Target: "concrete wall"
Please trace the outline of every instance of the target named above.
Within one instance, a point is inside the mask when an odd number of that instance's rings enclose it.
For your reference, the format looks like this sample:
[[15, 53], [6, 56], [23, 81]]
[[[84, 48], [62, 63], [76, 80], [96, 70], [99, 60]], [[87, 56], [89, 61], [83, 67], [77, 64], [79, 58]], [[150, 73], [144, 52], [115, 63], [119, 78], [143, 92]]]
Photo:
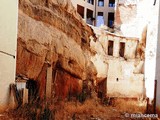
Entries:
[[[152, 10], [153, 14], [151, 16], [149, 20], [150, 21], [148, 25], [147, 34], [146, 46], [145, 55], [145, 79], [146, 83], [145, 81], [146, 91], [147, 97], [151, 98], [150, 99], [150, 103], [152, 99], [153, 101], [154, 95], [154, 82], [156, 78], [155, 79], [156, 73], [156, 54], [157, 46], [157, 42], [158, 26], [157, 28], [158, 24], [158, 18], [157, 14], [158, 10], [156, 13], [154, 6], [153, 6]], [[153, 11], [154, 9], [154, 13]]]
[[9, 103], [9, 86], [10, 84], [15, 82], [15, 72], [16, 58], [13, 57], [16, 56], [17, 32], [17, 25], [18, 19], [17, 21], [18, 11], [18, 0], [1, 0], [0, 9], [0, 42], [1, 40], [0, 47], [0, 93], [1, 91], [0, 100], [0, 109], [4, 109], [4, 108], [8, 107]]
[[137, 0], [117, 0], [120, 4], [124, 4], [127, 5], [132, 4], [136, 4], [137, 2]]
[[98, 0], [97, 1], [97, 11], [96, 16], [98, 16], [98, 12], [103, 12], [104, 20], [104, 24], [107, 25], [108, 25], [108, 14], [109, 12], [114, 13], [115, 9], [114, 11], [114, 7], [109, 7], [109, 0], [104, 0], [104, 6], [102, 7], [98, 6]]
[[159, 111], [157, 111], [160, 115], [160, 47], [158, 45], [160, 45], [160, 5], [159, 0], [156, 4], [157, 8], [156, 6], [156, 10], [158, 13], [157, 12], [158, 16], [158, 29], [157, 27], [158, 31], [157, 35], [158, 33], [157, 39], [157, 46], [156, 61], [157, 61], [156, 64], [156, 73], [157, 87], [157, 96], [156, 94], [157, 97], [156, 102], [157, 100], [157, 105], [156, 103], [157, 109]]
[[157, 91], [156, 98], [157, 96], [156, 102], [156, 106], [158, 111], [157, 111], [160, 115], [160, 47], [159, 49], [160, 41], [160, 6], [159, 0], [158, 2], [157, 0], [155, 5], [152, 4], [148, 9], [150, 9], [150, 13], [148, 13], [148, 16], [150, 16], [148, 20], [147, 38], [146, 45], [145, 58], [145, 79], [146, 93], [150, 100], [150, 104], [152, 104], [152, 100], [154, 99], [155, 80], [157, 80]]
[[95, 17], [95, 12], [94, 14], [95, 10], [95, 0], [94, 1], [94, 5], [91, 4], [86, 1], [82, 0], [71, 0], [72, 3], [75, 8], [77, 9], [77, 5], [83, 6], [84, 8], [84, 19], [86, 22], [87, 16], [86, 17], [87, 13], [87, 9], [89, 9], [93, 11], [93, 17]]

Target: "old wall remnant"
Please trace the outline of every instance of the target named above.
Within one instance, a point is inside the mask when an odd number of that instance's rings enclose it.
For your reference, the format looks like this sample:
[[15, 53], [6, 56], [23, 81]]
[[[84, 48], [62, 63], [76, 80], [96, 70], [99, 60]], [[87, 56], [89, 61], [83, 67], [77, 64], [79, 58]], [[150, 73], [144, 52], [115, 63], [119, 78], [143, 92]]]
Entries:
[[[52, 87], [52, 83], [50, 86], [46, 86], [46, 81], [52, 77], [53, 83], [57, 84], [60, 87], [56, 87], [56, 95], [62, 97], [62, 98], [66, 97], [69, 92], [69, 86], [73, 85], [76, 92], [80, 92], [81, 85], [77, 83], [76, 79], [81, 80], [85, 80], [89, 78], [93, 80], [96, 73], [95, 69], [95, 74], [91, 74], [87, 71], [87, 67], [94, 68], [94, 65], [90, 63], [90, 57], [93, 53], [89, 46], [90, 41], [89, 36], [95, 36], [91, 28], [88, 26], [86, 24], [78, 14], [71, 4], [70, 0], [55, 0], [54, 1], [48, 0], [19, 0], [19, 11], [18, 34], [18, 43], [17, 64], [16, 75], [23, 75], [33, 80], [38, 81], [39, 87], [39, 95], [43, 100], [45, 93], [46, 87]], [[47, 74], [47, 69], [52, 66], [52, 74]], [[56, 77], [56, 71], [59, 70], [57, 74], [64, 73], [61, 77]], [[46, 75], [51, 75], [50, 77]]]
[[[151, 1], [145, 0], [138, 0], [140, 1], [134, 0], [118, 0], [117, 2], [116, 15], [116, 19], [115, 23], [116, 27], [120, 30], [121, 30], [121, 34], [126, 35], [132, 36], [136, 36], [140, 38], [138, 47], [138, 51], [142, 57], [143, 58], [145, 58], [145, 71], [144, 69], [145, 75], [145, 79], [146, 95], [149, 99], [149, 103], [152, 104], [152, 100], [154, 99], [155, 85], [155, 79], [158, 81], [159, 78], [159, 69], [159, 41], [159, 13], [160, 5], [159, 1], [155, 0]], [[157, 98], [156, 96], [157, 102], [157, 109], [160, 105], [160, 101], [159, 103], [160, 97], [159, 88], [158, 86], [157, 88]], [[130, 14], [126, 20], [127, 21], [123, 21], [125, 17], [128, 13], [127, 13], [125, 12], [130, 10], [132, 9], [132, 11], [137, 11], [133, 14], [131, 11], [129, 14]], [[160, 85], [159, 82], [158, 82], [157, 82], [159, 87]]]
[[[112, 56], [108, 55], [108, 65], [109, 65], [107, 81], [107, 90], [108, 96], [121, 97], [139, 97], [143, 95], [144, 95], [144, 77], [143, 68], [144, 60], [142, 60], [136, 56], [137, 54], [138, 39], [136, 38], [129, 38], [121, 37], [110, 35], [108, 33], [107, 38], [108, 36], [108, 41], [111, 40], [114, 42], [113, 50], [113, 54]], [[123, 43], [124, 55], [121, 55], [121, 46], [122, 44], [120, 43]], [[139, 68], [137, 67], [140, 66]]]
[[[148, 23], [149, 18], [150, 20], [150, 15], [151, 11], [149, 10], [151, 5], [153, 5], [153, 1], [141, 0], [140, 1], [134, 0], [117, 0], [116, 4], [117, 2], [115, 13], [115, 28], [116, 28], [120, 31], [118, 32], [124, 36], [133, 37], [141, 38], [142, 33]], [[142, 40], [140, 39], [139, 39], [140, 41]], [[149, 12], [146, 12], [147, 11]]]
[[[100, 30], [100, 34], [97, 34], [98, 40], [95, 42], [91, 41], [91, 47], [93, 50], [98, 51], [96, 55], [92, 57], [93, 62], [95, 65], [99, 76], [96, 77], [100, 78], [98, 82], [106, 77], [106, 96], [111, 97], [124, 97], [137, 98], [143, 96], [145, 96], [144, 75], [144, 57], [138, 53], [139, 39], [140, 38], [128, 37], [121, 36], [111, 33], [105, 31], [104, 29]], [[102, 62], [99, 63], [103, 64], [103, 65], [102, 69], [99, 69], [98, 64], [96, 66], [97, 60]], [[98, 29], [94, 28], [92, 28], [96, 31]]]

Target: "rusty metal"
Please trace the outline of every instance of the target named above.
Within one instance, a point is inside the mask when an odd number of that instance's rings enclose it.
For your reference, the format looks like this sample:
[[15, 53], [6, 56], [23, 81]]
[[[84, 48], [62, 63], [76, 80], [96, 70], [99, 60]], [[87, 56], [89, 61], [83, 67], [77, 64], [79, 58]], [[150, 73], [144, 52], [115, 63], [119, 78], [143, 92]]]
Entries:
[[154, 93], [154, 97], [153, 110], [154, 114], [156, 114], [156, 104], [157, 100], [156, 102], [157, 96], [157, 80], [155, 80]]

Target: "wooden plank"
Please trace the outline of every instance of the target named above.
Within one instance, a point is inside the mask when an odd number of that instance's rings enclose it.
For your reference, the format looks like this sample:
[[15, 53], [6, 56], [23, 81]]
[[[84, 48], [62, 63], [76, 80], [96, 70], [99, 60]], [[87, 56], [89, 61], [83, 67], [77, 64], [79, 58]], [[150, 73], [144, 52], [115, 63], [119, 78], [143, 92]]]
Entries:
[[46, 88], [46, 98], [49, 98], [47, 99], [51, 98], [52, 88], [52, 66], [49, 66], [47, 69], [47, 75]]
[[15, 84], [11, 84], [10, 87], [10, 96], [11, 100], [12, 98], [14, 99], [10, 101], [10, 105], [13, 107], [17, 107], [19, 104], [19, 103], [16, 93], [16, 85]]
[[23, 91], [23, 105], [27, 103], [28, 103], [28, 89], [24, 88]]

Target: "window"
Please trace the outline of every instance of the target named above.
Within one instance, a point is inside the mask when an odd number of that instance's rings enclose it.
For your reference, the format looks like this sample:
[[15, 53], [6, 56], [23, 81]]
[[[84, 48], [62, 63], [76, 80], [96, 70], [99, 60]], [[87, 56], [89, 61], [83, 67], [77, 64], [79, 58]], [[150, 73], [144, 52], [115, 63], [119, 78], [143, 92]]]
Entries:
[[109, 12], [108, 15], [108, 27], [111, 27], [112, 29], [114, 22], [114, 13]]
[[124, 57], [125, 47], [125, 43], [121, 42], [120, 43], [120, 49], [119, 53], [120, 57]]
[[77, 5], [77, 12], [82, 16], [80, 17], [84, 18], [84, 7], [79, 5]]
[[98, 26], [104, 25], [104, 19], [103, 12], [98, 12], [97, 21], [97, 25], [95, 26], [100, 27]]
[[113, 55], [113, 41], [108, 41], [108, 55]]
[[115, 7], [115, 0], [109, 0], [109, 7]]
[[93, 11], [89, 9], [87, 9], [87, 23], [91, 25], [93, 25]]
[[87, 0], [87, 2], [93, 5], [94, 5], [94, 0]]
[[98, 12], [98, 16], [103, 16], [103, 12]]
[[98, 0], [98, 6], [103, 7], [104, 5], [104, 0]]

